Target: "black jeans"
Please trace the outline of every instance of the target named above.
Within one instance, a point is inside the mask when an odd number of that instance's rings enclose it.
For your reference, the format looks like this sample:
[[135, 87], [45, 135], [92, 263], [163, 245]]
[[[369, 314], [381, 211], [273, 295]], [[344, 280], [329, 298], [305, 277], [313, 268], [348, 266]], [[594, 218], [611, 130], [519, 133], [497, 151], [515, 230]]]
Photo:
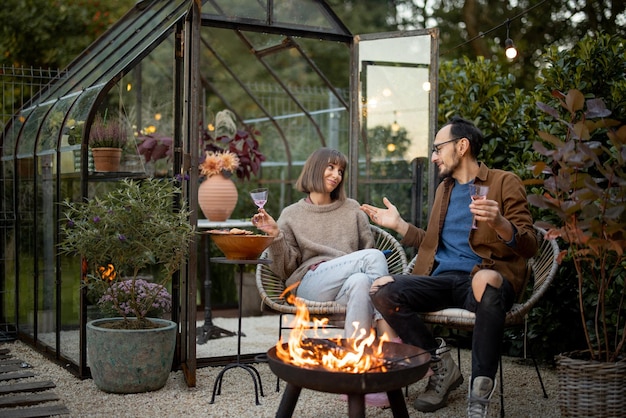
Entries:
[[393, 329], [398, 333], [403, 342], [423, 348], [434, 354], [439, 345], [420, 317], [420, 312], [428, 312], [455, 307], [473, 311], [476, 315], [472, 344], [472, 377], [485, 376], [495, 379], [503, 336], [505, 314], [513, 305], [515, 294], [511, 285], [505, 278], [503, 286], [496, 288], [488, 285], [479, 304], [475, 299], [471, 287], [471, 278], [466, 272], [449, 272], [436, 276], [393, 275], [394, 281], [383, 286], [371, 296], [374, 305]]

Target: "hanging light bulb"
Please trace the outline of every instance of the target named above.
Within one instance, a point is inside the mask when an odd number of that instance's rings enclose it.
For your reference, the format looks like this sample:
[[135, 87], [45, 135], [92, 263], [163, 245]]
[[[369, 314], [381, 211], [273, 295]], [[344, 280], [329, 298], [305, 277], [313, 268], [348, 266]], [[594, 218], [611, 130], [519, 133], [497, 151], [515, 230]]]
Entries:
[[507, 36], [505, 42], [505, 53], [506, 57], [512, 60], [516, 57], [518, 53], [511, 38], [510, 39], [509, 28], [510, 21], [508, 18], [506, 22], [507, 30]]

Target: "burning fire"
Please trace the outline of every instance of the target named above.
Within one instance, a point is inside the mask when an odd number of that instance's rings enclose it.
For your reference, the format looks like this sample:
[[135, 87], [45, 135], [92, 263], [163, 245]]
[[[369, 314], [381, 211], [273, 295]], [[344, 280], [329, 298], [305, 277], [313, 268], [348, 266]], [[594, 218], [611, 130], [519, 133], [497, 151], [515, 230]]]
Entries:
[[106, 267], [104, 266], [99, 266], [98, 268], [98, 272], [101, 278], [105, 280], [111, 281], [115, 280], [117, 274], [115, 270], [113, 265], [109, 263]]
[[[361, 373], [374, 370], [378, 372], [386, 372], [388, 362], [383, 355], [383, 343], [390, 340], [386, 334], [377, 340], [375, 330], [371, 331], [369, 335], [361, 335], [346, 339], [339, 338], [323, 339], [318, 337], [318, 330], [325, 327], [329, 321], [328, 318], [314, 319], [312, 328], [308, 310], [304, 302], [290, 295], [287, 300], [296, 306], [297, 310], [293, 328], [290, 332], [286, 350], [282, 338], [278, 342], [276, 346], [276, 355], [285, 362], [298, 366], [315, 368], [320, 367], [332, 371], [339, 371], [351, 373]], [[316, 338], [308, 338], [305, 331], [312, 332]], [[291, 289], [287, 288], [285, 294]]]

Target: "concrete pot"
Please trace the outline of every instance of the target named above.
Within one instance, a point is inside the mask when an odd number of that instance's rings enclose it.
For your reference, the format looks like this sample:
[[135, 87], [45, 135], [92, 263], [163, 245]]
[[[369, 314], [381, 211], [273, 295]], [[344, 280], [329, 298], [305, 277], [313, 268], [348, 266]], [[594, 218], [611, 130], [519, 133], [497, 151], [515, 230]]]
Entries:
[[88, 362], [94, 382], [98, 388], [106, 392], [117, 393], [136, 393], [153, 391], [162, 388], [165, 384], [171, 371], [176, 342], [177, 324], [169, 320], [150, 318], [150, 320], [163, 326], [159, 328], [147, 329], [112, 329], [99, 326], [106, 322], [120, 321], [124, 318], [105, 318], [93, 320], [87, 323], [87, 350]]

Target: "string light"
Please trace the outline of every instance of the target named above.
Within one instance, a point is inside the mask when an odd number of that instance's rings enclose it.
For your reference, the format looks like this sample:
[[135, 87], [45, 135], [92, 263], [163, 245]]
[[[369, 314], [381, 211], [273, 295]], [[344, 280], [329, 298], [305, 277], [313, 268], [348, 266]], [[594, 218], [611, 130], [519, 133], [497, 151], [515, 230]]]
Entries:
[[498, 29], [507, 24], [507, 22], [513, 21], [517, 19], [526, 14], [532, 10], [542, 5], [548, 0], [543, 0], [538, 3], [524, 10], [515, 16], [500, 24], [492, 28], [485, 32], [479, 32], [479, 34], [456, 46], [440, 53], [440, 56], [444, 55], [454, 50], [462, 47]]
[[510, 39], [509, 27], [510, 23], [510, 19], [507, 19], [506, 23], [507, 33], [505, 43], [505, 54], [508, 58], [512, 60], [516, 57], [518, 53], [511, 38]]

